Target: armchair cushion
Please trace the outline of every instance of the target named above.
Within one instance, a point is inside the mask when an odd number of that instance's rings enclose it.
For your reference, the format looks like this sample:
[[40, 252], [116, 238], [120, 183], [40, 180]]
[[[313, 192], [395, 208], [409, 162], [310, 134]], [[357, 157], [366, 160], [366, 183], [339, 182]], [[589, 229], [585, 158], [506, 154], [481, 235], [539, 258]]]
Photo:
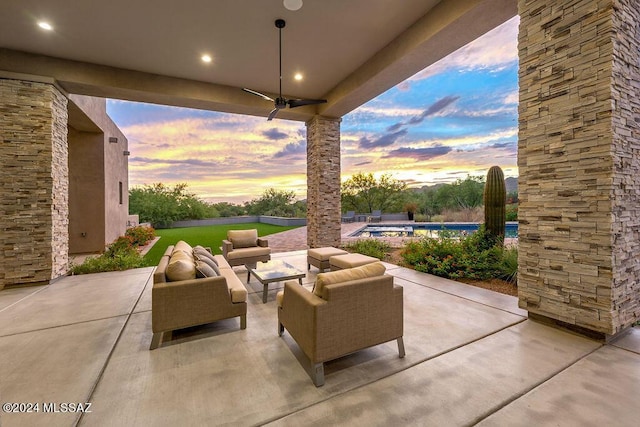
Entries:
[[255, 247], [257, 244], [258, 237], [256, 228], [249, 230], [229, 230], [227, 233], [228, 240], [232, 242], [234, 249], [241, 248]]
[[252, 247], [242, 248], [238, 250], [233, 250], [227, 254], [227, 258], [230, 260], [249, 258], [256, 257], [265, 256], [270, 254], [270, 248], [259, 247]]
[[178, 281], [195, 279], [196, 275], [196, 271], [194, 263], [191, 257], [186, 253], [182, 251], [174, 251], [166, 268], [166, 276], [169, 281]]
[[318, 274], [314, 285], [313, 292], [316, 296], [323, 297], [323, 293], [324, 287], [328, 285], [366, 278], [380, 276], [384, 274], [386, 269], [381, 262], [375, 262], [358, 267]]

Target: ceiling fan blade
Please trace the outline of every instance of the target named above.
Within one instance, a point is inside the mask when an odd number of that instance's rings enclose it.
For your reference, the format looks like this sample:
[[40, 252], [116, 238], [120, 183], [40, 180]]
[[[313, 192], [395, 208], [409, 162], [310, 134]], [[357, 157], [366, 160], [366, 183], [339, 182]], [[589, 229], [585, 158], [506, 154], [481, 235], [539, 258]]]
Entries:
[[312, 105], [325, 103], [328, 101], [326, 100], [304, 99], [292, 99], [294, 100], [289, 100], [288, 103], [290, 108], [294, 108], [307, 105]]
[[273, 102], [275, 102], [275, 100], [268, 96], [261, 93], [247, 88], [243, 88], [243, 91], [247, 92], [260, 97], [266, 100]]
[[268, 119], [266, 120], [270, 121], [274, 118], [280, 109], [280, 108], [275, 107], [270, 113], [269, 112]]
[[297, 99], [287, 100], [282, 95], [282, 28], [284, 28], [286, 24], [283, 19], [276, 19], [275, 25], [279, 32], [279, 78], [279, 96], [275, 99], [256, 91], [247, 88], [243, 88], [244, 91], [273, 102], [275, 108], [268, 114], [268, 121], [271, 121], [277, 114], [279, 110], [288, 107], [293, 108], [310, 105], [326, 103], [326, 100], [314, 99]]

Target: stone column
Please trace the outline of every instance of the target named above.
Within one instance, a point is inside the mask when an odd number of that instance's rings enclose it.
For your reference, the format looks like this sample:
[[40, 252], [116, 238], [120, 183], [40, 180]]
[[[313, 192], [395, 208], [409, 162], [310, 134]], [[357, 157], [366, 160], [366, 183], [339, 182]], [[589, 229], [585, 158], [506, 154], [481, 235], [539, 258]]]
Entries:
[[0, 203], [0, 290], [6, 285], [45, 282], [65, 274], [68, 270], [68, 159], [67, 136], [67, 98], [54, 86], [50, 84], [6, 79], [0, 79]]
[[341, 175], [340, 160], [340, 125], [341, 119], [336, 119], [316, 116], [306, 123], [307, 129], [307, 243], [310, 248], [329, 246], [339, 246], [341, 239], [341, 212], [340, 179]]
[[636, 0], [564, 0], [553, 2], [542, 0], [519, 0], [520, 29], [519, 36], [519, 83], [520, 87], [518, 160], [520, 176], [519, 238], [519, 306], [528, 310], [531, 318], [548, 321], [605, 339], [630, 326], [640, 318], [640, 168], [640, 11]]

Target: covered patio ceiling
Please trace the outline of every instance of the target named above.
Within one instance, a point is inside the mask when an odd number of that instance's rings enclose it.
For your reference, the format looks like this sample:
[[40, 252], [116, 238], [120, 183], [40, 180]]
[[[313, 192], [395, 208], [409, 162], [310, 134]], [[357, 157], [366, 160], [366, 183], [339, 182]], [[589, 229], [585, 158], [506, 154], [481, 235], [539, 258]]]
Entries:
[[[306, 0], [299, 11], [288, 11], [281, 0], [195, 0], [181, 3], [169, 0], [140, 1], [4, 0], [0, 17], [0, 77], [10, 77], [52, 80], [69, 93], [262, 116], [266, 116], [274, 106], [267, 101], [241, 91], [246, 87], [274, 96], [278, 93], [278, 31], [273, 24], [276, 18], [286, 19], [287, 24], [283, 31], [283, 93], [289, 98], [325, 98], [326, 104], [282, 110], [277, 117], [304, 121], [317, 114], [329, 117], [340, 117], [483, 34], [517, 14], [517, 0]], [[54, 27], [51, 32], [38, 27], [38, 21], [47, 21]], [[214, 59], [208, 65], [199, 58], [207, 53]], [[305, 78], [296, 82], [292, 76], [299, 71]]]

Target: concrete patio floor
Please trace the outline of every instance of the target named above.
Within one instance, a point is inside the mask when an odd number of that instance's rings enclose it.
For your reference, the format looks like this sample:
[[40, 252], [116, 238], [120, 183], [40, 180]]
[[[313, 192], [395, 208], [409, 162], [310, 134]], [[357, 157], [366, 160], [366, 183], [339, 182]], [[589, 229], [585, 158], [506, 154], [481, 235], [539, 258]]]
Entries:
[[[81, 426], [323, 425], [481, 425], [485, 426], [544, 425], [578, 426], [593, 425], [637, 425], [640, 418], [640, 332], [637, 327], [608, 345], [528, 320], [514, 298], [387, 264], [388, 270], [404, 288], [405, 359], [398, 358], [395, 342], [383, 344], [325, 364], [326, 384], [316, 389], [307, 372], [310, 365], [288, 333], [278, 338], [275, 295], [281, 284], [271, 284], [267, 304], [262, 304], [262, 287], [254, 279], [249, 285], [247, 330], [240, 330], [237, 318], [174, 333], [174, 339], [153, 352], [148, 350], [151, 338], [151, 268], [64, 278], [49, 286], [4, 289], [0, 294], [0, 401], [5, 402], [40, 403], [40, 413], [0, 413], [0, 426]], [[90, 413], [43, 413], [42, 403], [91, 402]], [[273, 254], [306, 271], [306, 251]], [[303, 282], [309, 287], [318, 271], [313, 267]], [[245, 282], [247, 273], [240, 267], [236, 271]]]

